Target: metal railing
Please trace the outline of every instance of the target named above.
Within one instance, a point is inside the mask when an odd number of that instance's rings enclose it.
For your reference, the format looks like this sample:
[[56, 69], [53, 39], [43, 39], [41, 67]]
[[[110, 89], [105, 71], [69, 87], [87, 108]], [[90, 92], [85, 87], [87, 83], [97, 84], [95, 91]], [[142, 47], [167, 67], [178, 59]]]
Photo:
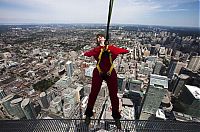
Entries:
[[200, 123], [194, 122], [185, 122], [165, 121], [161, 120], [157, 121], [135, 120], [121, 120], [122, 128], [121, 130], [117, 130], [113, 120], [92, 120], [88, 128], [85, 124], [84, 120], [74, 119], [40, 119], [38, 120], [0, 120], [0, 132], [96, 132], [98, 131], [105, 132], [109, 131], [110, 132], [120, 131], [125, 132], [199, 132], [200, 130]]

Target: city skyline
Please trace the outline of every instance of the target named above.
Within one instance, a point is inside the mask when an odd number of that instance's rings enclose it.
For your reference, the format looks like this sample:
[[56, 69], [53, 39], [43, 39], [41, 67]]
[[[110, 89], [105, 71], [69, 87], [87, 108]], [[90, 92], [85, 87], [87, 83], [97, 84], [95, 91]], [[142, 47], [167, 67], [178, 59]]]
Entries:
[[[23, 0], [19, 1], [9, 0], [0, 0], [0, 16], [1, 24], [9, 23], [13, 24], [24, 23], [70, 23], [102, 23], [102, 24], [107, 22], [107, 17], [108, 7], [109, 1], [85, 0], [86, 1], [76, 0], [60, 0], [59, 2], [55, 0], [47, 0], [43, 1], [35, 0]], [[112, 17], [111, 24], [132, 24], [151, 25], [174, 26], [199, 27], [199, 0], [171, 0], [167, 1], [155, 0], [118, 0], [113, 2], [114, 4]]]

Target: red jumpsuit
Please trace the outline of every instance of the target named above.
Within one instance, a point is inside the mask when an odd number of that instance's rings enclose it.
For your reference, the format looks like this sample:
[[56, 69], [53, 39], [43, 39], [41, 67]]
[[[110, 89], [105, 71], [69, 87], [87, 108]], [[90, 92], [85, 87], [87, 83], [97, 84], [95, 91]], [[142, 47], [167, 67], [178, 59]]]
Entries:
[[[103, 79], [104, 80], [105, 80], [107, 84], [111, 101], [112, 109], [112, 115], [114, 119], [120, 119], [121, 117], [121, 116], [119, 112], [119, 100], [117, 96], [118, 90], [117, 79], [117, 75], [115, 70], [113, 69], [110, 76], [107, 75], [106, 77], [101, 75], [100, 74], [97, 68], [95, 68], [93, 72], [92, 83], [91, 92], [89, 96], [87, 107], [85, 114], [85, 115], [90, 117], [93, 116], [93, 112], [92, 112], [96, 99], [101, 87]], [[128, 53], [129, 51], [125, 49], [117, 47], [113, 45], [110, 45], [109, 44], [108, 49], [110, 52], [112, 57], [112, 61], [114, 61], [119, 54]], [[108, 55], [103, 54], [99, 65], [103, 73], [107, 73], [109, 70], [111, 66], [110, 60], [108, 56]], [[89, 51], [84, 53], [84, 55], [89, 57], [94, 56], [95, 59], [98, 63], [99, 59], [98, 58], [101, 51], [101, 48], [105, 48], [102, 46], [98, 46], [93, 49]]]

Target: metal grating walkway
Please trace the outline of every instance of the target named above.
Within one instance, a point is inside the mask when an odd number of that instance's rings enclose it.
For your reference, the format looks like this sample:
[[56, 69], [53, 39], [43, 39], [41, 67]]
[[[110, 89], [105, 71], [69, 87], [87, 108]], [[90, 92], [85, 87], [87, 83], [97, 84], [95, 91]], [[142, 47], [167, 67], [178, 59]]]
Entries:
[[[115, 126], [113, 120], [100, 120], [100, 122], [97, 121], [99, 120], [92, 120], [89, 128], [85, 126], [84, 121], [85, 120], [73, 119], [42, 119], [38, 120], [0, 120], [0, 132], [99, 132], [108, 132], [106, 131], [113, 132], [118, 131]], [[122, 132], [199, 132], [200, 130], [200, 123], [192, 122], [184, 122], [164, 121], [144, 121], [140, 120], [136, 121], [128, 120], [123, 120], [121, 121], [122, 125]]]

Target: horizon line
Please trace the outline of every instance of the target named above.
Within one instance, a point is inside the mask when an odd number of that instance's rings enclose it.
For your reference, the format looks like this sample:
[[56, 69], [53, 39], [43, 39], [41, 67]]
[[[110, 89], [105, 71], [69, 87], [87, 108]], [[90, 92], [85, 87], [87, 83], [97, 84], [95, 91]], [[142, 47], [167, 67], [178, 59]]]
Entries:
[[[0, 21], [0, 26], [5, 25], [5, 26], [8, 25], [66, 25], [75, 24], [79, 25], [83, 24], [87, 25], [91, 24], [98, 25], [108, 25], [105, 23], [80, 23], [82, 22], [78, 23], [56, 23], [40, 22], [31, 22], [15, 23], [1, 23]], [[177, 27], [182, 28], [180, 27], [185, 28], [199, 28], [200, 30], [200, 27], [187, 26], [183, 26], [179, 25], [181, 26], [173, 25], [175, 26], [169, 25], [161, 25], [157, 24], [159, 25], [153, 24], [136, 24], [124, 23], [126, 24], [118, 23], [111, 23], [110, 26], [117, 25], [128, 25], [143, 26], [153, 26], [168, 27]]]

